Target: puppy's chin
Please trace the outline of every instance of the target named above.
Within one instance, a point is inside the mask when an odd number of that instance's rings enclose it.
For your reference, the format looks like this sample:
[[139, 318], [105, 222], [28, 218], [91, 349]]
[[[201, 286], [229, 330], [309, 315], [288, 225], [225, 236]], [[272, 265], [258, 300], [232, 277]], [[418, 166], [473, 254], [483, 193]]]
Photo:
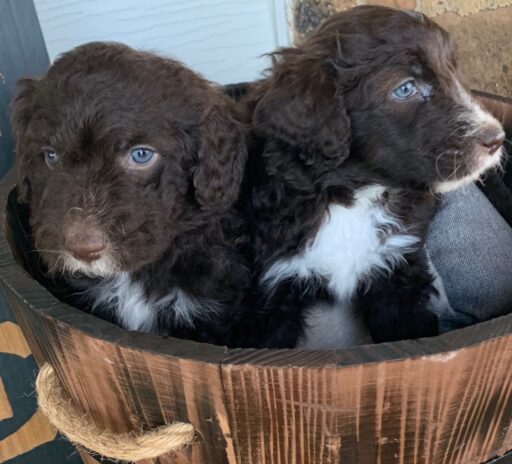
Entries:
[[64, 274], [79, 275], [83, 275], [94, 278], [109, 278], [113, 277], [119, 273], [120, 269], [118, 264], [111, 256], [105, 255], [100, 258], [89, 263], [77, 259], [71, 255], [66, 253], [63, 257], [62, 265], [60, 271]]
[[491, 157], [486, 153], [481, 153], [477, 152], [475, 155], [476, 161], [474, 170], [469, 174], [463, 177], [440, 182], [434, 187], [433, 191], [436, 193], [444, 193], [452, 191], [478, 180], [484, 173], [490, 169], [498, 167], [502, 161], [503, 149], [499, 148]]

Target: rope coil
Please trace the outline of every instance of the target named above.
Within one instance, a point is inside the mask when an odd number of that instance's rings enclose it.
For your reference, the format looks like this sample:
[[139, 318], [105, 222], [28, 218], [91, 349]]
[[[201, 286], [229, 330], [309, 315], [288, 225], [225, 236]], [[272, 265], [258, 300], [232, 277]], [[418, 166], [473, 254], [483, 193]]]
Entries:
[[176, 423], [165, 425], [149, 431], [115, 434], [97, 427], [88, 417], [78, 410], [64, 394], [61, 384], [53, 369], [48, 363], [41, 368], [36, 380], [36, 389], [39, 408], [53, 425], [72, 442], [89, 449], [108, 458], [127, 461], [136, 461], [154, 458], [179, 449], [193, 442], [195, 432], [191, 423]]

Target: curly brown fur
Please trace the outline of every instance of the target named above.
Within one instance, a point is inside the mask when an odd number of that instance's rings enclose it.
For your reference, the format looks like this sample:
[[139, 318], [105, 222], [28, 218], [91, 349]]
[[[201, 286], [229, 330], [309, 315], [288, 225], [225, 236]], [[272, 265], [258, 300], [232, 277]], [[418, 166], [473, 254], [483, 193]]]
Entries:
[[[250, 345], [293, 347], [302, 342], [315, 312], [333, 304], [357, 319], [362, 314], [375, 342], [437, 334], [437, 318], [429, 304], [436, 293], [423, 249], [423, 242], [434, 205], [434, 195], [478, 178], [486, 169], [499, 163], [503, 133], [500, 124], [477, 104], [465, 88], [458, 70], [454, 45], [445, 31], [421, 14], [374, 6], [363, 6], [334, 15], [315, 31], [302, 45], [277, 51], [269, 75], [250, 93], [245, 102], [248, 118], [253, 127], [253, 147], [248, 170], [255, 265], [259, 298], [257, 322], [250, 323], [241, 339]], [[375, 242], [375, 249], [363, 250], [369, 241], [358, 240], [358, 226], [354, 221], [360, 221]], [[413, 82], [415, 94], [400, 100], [396, 92], [405, 82]], [[366, 253], [357, 259], [350, 257], [351, 250], [358, 247]], [[352, 273], [344, 268], [362, 265], [367, 260], [367, 267]], [[332, 248], [322, 247], [318, 240], [330, 240]], [[340, 256], [337, 268], [330, 256]], [[338, 238], [346, 232], [347, 239]]]
[[[246, 159], [245, 131], [234, 116], [232, 102], [223, 92], [178, 62], [111, 43], [91, 43], [77, 48], [59, 58], [42, 79], [22, 79], [13, 102], [12, 121], [16, 140], [19, 200], [29, 205], [34, 244], [50, 275], [63, 277], [88, 297], [84, 306], [90, 307], [126, 327], [216, 342], [225, 331], [225, 322], [247, 284], [248, 270], [238, 251], [244, 237], [232, 207], [237, 199]], [[132, 147], [151, 147], [156, 154], [149, 167], [136, 164], [131, 156]], [[92, 248], [83, 250], [83, 240]], [[96, 252], [93, 245], [97, 244], [103, 250]]]

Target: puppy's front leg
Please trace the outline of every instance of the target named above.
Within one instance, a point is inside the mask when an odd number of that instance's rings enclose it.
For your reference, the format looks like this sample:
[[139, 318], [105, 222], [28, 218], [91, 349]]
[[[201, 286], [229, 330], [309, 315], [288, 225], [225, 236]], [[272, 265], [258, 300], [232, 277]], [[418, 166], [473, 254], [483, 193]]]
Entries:
[[225, 344], [232, 347], [255, 348], [295, 348], [303, 336], [307, 326], [306, 319], [309, 310], [314, 304], [329, 301], [329, 297], [324, 287], [317, 282], [313, 283], [292, 278], [287, 278], [278, 283], [270, 289], [262, 286], [257, 287], [251, 301], [246, 302], [245, 309], [237, 312], [233, 315]]
[[369, 289], [360, 291], [356, 303], [359, 311], [363, 311], [364, 317], [373, 339], [376, 343], [432, 336], [439, 334], [438, 317], [433, 307], [433, 302], [439, 294], [433, 283], [434, 278], [429, 269], [428, 259], [424, 250], [420, 249], [416, 252], [408, 254], [404, 257], [405, 261], [397, 266], [391, 275], [387, 274], [373, 279]]

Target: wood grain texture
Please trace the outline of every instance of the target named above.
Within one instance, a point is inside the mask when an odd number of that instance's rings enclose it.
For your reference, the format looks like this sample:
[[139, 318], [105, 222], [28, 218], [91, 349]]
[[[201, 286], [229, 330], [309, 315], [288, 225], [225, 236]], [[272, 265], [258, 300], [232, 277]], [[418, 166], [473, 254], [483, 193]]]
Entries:
[[[8, 211], [7, 234], [0, 234], [0, 284], [39, 363], [50, 362], [71, 398], [99, 426], [115, 432], [152, 428], [173, 421], [191, 422], [197, 431], [196, 442], [179, 453], [148, 461], [143, 464], [197, 463], [206, 464], [479, 464], [503, 455], [512, 448], [512, 315], [432, 338], [358, 347], [337, 351], [267, 350], [228, 350], [221, 347], [127, 331], [60, 303], [14, 262], [7, 239], [17, 248], [16, 257], [26, 265], [30, 265], [22, 230], [23, 222], [11, 192]], [[6, 183], [1, 194], [5, 198], [11, 187]], [[100, 462], [94, 457], [86, 456], [86, 463]]]
[[34, 0], [51, 59], [80, 44], [95, 40], [123, 42], [131, 46], [157, 52], [180, 60], [209, 79], [222, 83], [240, 82], [257, 79], [269, 62], [262, 55], [286, 44], [287, 35], [282, 33], [283, 23], [276, 21], [276, 3], [283, 0], [196, 0], [192, 1], [180, 0], [91, 0], [85, 1]]
[[[509, 450], [512, 444], [505, 439], [512, 420], [512, 372], [507, 368], [512, 362], [511, 336], [507, 336], [452, 351], [400, 360], [340, 367], [335, 364], [319, 367], [304, 365], [302, 353], [290, 353], [286, 365], [274, 366], [274, 358], [282, 357], [281, 353], [255, 353], [250, 357], [245, 356], [239, 365], [232, 359], [228, 359], [223, 369], [224, 383], [238, 463], [280, 462], [285, 463], [409, 463], [428, 464], [479, 463]], [[512, 330], [512, 323], [507, 321], [508, 330]]]

